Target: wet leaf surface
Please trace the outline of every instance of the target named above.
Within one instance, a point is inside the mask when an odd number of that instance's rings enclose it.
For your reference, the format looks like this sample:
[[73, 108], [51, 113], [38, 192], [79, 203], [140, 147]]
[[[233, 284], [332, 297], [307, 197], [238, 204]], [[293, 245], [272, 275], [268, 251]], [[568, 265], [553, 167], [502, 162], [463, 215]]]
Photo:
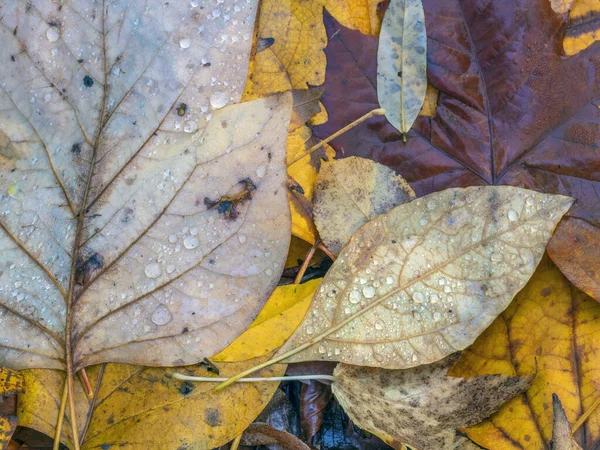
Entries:
[[570, 198], [505, 186], [447, 189], [399, 206], [377, 217], [359, 229], [331, 267], [320, 286], [303, 321], [292, 336], [276, 354], [287, 362], [325, 360], [388, 368], [406, 368], [437, 361], [468, 346], [506, 307], [531, 276], [543, 255], [544, 249], [557, 223], [573, 202]]
[[[374, 118], [331, 142], [339, 156], [363, 156], [389, 166], [405, 177], [418, 196], [455, 186], [507, 184], [575, 197], [577, 201], [568, 216], [583, 221], [596, 229], [600, 226], [600, 159], [597, 155], [600, 138], [600, 96], [598, 43], [572, 57], [562, 56], [562, 40], [567, 18], [554, 14], [547, 0], [488, 3], [484, 12], [477, 3], [455, 0], [424, 0], [428, 45], [428, 82], [440, 92], [436, 116], [431, 118], [419, 117], [405, 145], [399, 133], [383, 118]], [[328, 63], [323, 101], [328, 111], [330, 121], [315, 128], [315, 135], [324, 138], [377, 106], [376, 79], [376, 58], [377, 38], [350, 31], [326, 16], [325, 20], [330, 40], [326, 50]], [[576, 262], [581, 266], [600, 267], [600, 256], [595, 255], [593, 260], [586, 259]], [[553, 239], [567, 248], [570, 236], [560, 230]], [[563, 261], [553, 252], [553, 257], [562, 269]], [[346, 92], [354, 92], [351, 99]]]

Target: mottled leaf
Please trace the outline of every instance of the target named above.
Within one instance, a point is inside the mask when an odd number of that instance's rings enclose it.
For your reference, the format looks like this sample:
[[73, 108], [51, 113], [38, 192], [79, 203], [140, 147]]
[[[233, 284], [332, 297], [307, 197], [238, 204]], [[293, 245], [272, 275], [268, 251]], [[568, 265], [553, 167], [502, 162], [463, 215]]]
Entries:
[[553, 412], [554, 418], [553, 423], [551, 447], [552, 450], [581, 450], [581, 448], [575, 440], [571, 432], [571, 428], [559, 398], [556, 394], [553, 394], [552, 399]]
[[424, 101], [427, 85], [426, 74], [427, 58], [426, 51], [427, 47], [423, 6], [420, 0], [391, 0], [385, 14], [380, 33], [377, 57], [377, 89], [379, 104], [386, 109], [386, 117], [395, 128], [404, 134], [408, 132], [418, 115]]
[[289, 242], [289, 219], [285, 183], [285, 143], [291, 106], [290, 94], [236, 105], [242, 94], [257, 3], [229, 0], [211, 8], [199, 8], [185, 1], [158, 5], [126, 2], [61, 4], [49, 1], [30, 3], [11, 0], [0, 5], [0, 49], [2, 85], [0, 89], [2, 154], [9, 161], [0, 168], [0, 229], [2, 310], [0, 363], [14, 368], [65, 368], [66, 347], [70, 350], [74, 369], [105, 361], [158, 365], [192, 364], [223, 349], [250, 323], [278, 281]]
[[378, 436], [394, 448], [400, 448], [405, 443], [415, 450], [428, 450], [433, 449], [446, 450], [475, 449], [480, 448], [455, 430], [460, 427], [477, 424], [497, 410], [509, 399], [527, 389], [532, 377], [493, 375], [465, 379], [446, 376], [446, 371], [458, 360], [459, 355], [452, 355], [439, 362], [407, 370], [390, 370], [352, 366], [344, 364], [339, 364], [334, 373], [336, 380], [332, 386], [334, 394], [344, 409], [358, 426]]
[[336, 260], [321, 284], [306, 316], [296, 331], [277, 354], [287, 362], [327, 359], [354, 364], [390, 368], [407, 368], [436, 361], [471, 344], [508, 304], [533, 273], [556, 224], [571, 205], [573, 199], [503, 186], [447, 189], [399, 206], [375, 218], [358, 230]]
[[[92, 384], [100, 387], [91, 402], [77, 384], [77, 408], [81, 433], [85, 435], [82, 441], [82, 450], [124, 447], [133, 450], [184, 448], [210, 449], [225, 444], [240, 434], [260, 413], [277, 389], [278, 383], [274, 382], [255, 384], [240, 383], [225, 393], [214, 393], [214, 383], [194, 383], [175, 379], [169, 376], [175, 369], [149, 368], [120, 364], [108, 364], [102, 367], [96, 365], [88, 370]], [[20, 424], [53, 436], [64, 377], [61, 371], [32, 369], [23, 372], [26, 382], [26, 393], [20, 397], [18, 407]], [[266, 359], [264, 357], [239, 363], [217, 363], [221, 376], [228, 376]], [[187, 375], [204, 376], [215, 376], [202, 367], [190, 366], [175, 370]], [[262, 372], [260, 376], [282, 376], [286, 366], [279, 365]], [[62, 442], [72, 445], [71, 428], [66, 425], [63, 429]]]
[[[568, 216], [600, 230], [600, 125], [600, 55], [598, 43], [572, 57], [564, 57], [562, 47], [563, 33], [567, 17], [554, 14], [548, 0], [523, 0], [480, 3], [460, 0], [423, 0], [428, 37], [428, 82], [440, 92], [435, 118], [419, 117], [408, 135], [408, 142], [403, 144], [401, 134], [382, 117], [375, 117], [331, 142], [339, 157], [360, 156], [369, 158], [389, 166], [405, 178], [419, 196], [451, 187], [475, 185], [511, 185], [575, 197], [577, 201]], [[378, 39], [347, 29], [326, 17], [329, 42], [326, 52], [329, 61], [323, 100], [329, 115], [329, 122], [315, 128], [315, 136], [324, 138], [377, 106], [376, 78], [377, 64], [375, 56]], [[600, 267], [600, 253], [596, 252], [592, 260], [584, 259], [575, 262], [582, 267]], [[559, 232], [552, 239], [567, 249], [572, 236]], [[551, 249], [552, 256], [558, 265], [562, 264]]]
[[[450, 371], [451, 376], [473, 377], [478, 375], [499, 374], [514, 376], [536, 375], [530, 387], [524, 394], [510, 401], [482, 424], [463, 430], [475, 442], [485, 448], [493, 449], [500, 448], [508, 450], [549, 448], [552, 437], [553, 420], [552, 395], [558, 395], [570, 423], [574, 424], [594, 403], [600, 396], [600, 388], [597, 375], [600, 369], [600, 304], [571, 285], [549, 258], [545, 257], [529, 282], [510, 305], [476, 341], [473, 345], [463, 352], [461, 359]], [[600, 411], [596, 408], [574, 436], [584, 449], [595, 449], [600, 443]]]
[[331, 386], [320, 382], [311, 380], [309, 383], [302, 383], [300, 393], [300, 414], [301, 426], [306, 440], [310, 442], [322, 426], [325, 410], [329, 403], [332, 397], [332, 393]]
[[279, 430], [266, 423], [255, 422], [248, 427], [244, 432], [241, 441], [242, 445], [250, 446], [269, 445], [275, 445], [287, 450], [309, 450], [311, 448], [294, 435], [282, 430]]
[[298, 128], [305, 125], [307, 121], [317, 114], [321, 111], [319, 101], [325, 91], [321, 88], [313, 88], [309, 89], [300, 89], [292, 91], [293, 101], [293, 109], [289, 127], [289, 131], [293, 131]]
[[573, 55], [587, 48], [595, 42], [600, 40], [600, 2], [593, 0], [571, 0], [572, 6], [569, 12], [569, 23], [565, 33], [563, 44], [564, 50], [567, 55]]
[[[23, 391], [24, 385], [23, 376], [17, 372], [4, 368], [0, 368], [0, 403], [5, 402], [8, 396], [14, 395]], [[5, 449], [8, 445], [15, 430], [17, 425], [17, 417], [13, 415], [13, 412], [0, 413], [0, 448]]]
[[321, 239], [336, 256], [348, 242], [353, 233], [364, 224], [393, 207], [416, 198], [414, 192], [401, 176], [396, 176], [393, 171], [385, 166], [363, 158], [352, 157], [323, 164], [321, 170], [317, 176], [314, 199], [314, 219]]

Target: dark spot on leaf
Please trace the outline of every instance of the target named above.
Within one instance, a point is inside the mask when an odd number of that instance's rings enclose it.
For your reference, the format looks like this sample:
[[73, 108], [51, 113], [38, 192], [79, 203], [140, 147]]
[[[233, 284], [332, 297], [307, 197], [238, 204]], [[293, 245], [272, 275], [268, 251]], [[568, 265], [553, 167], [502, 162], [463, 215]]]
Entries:
[[189, 381], [185, 381], [179, 386], [179, 391], [182, 395], [186, 396], [190, 394], [193, 390], [194, 389], [194, 385]]
[[82, 58], [80, 59], [78, 59], [78, 63], [82, 64], [84, 61], [84, 59]]
[[111, 446], [110, 444], [102, 444], [101, 447], [102, 450], [109, 450]]
[[274, 38], [268, 37], [270, 38], [259, 38], [257, 43], [256, 52], [258, 53], [267, 49], [272, 46], [275, 42]]
[[11, 61], [15, 62], [15, 56], [13, 55], [11, 55]]
[[85, 77], [84, 75], [83, 82], [84, 86], [89, 87], [90, 87], [94, 84], [94, 80], [88, 75], [86, 75]]
[[550, 295], [552, 291], [552, 288], [550, 287], [544, 287], [540, 292], [540, 294], [544, 297], [546, 297]]
[[101, 254], [97, 253], [92, 254], [88, 259], [84, 261], [80, 259], [77, 261], [76, 266], [75, 276], [76, 284], [80, 285], [84, 285], [88, 283], [93, 273], [100, 269], [104, 266], [104, 258]]
[[185, 334], [189, 332], [189, 331], [188, 327], [184, 327], [182, 331], [182, 334]]
[[227, 121], [223, 120], [222, 122], [221, 120], [221, 125], [223, 129], [224, 127], [224, 129], [228, 127], [228, 125]]
[[219, 409], [211, 408], [207, 408], [206, 411], [205, 421], [208, 425], [213, 426], [217, 426], [221, 424], [220, 414], [218, 410]]
[[208, 371], [216, 374], [217, 375], [221, 374], [219, 370], [209, 359], [205, 358], [198, 364], [203, 367]]
[[[204, 198], [204, 203], [209, 209], [216, 208], [219, 214], [220, 214], [227, 220], [234, 220], [238, 217], [239, 213], [237, 209], [238, 205], [243, 203], [251, 199], [256, 189], [256, 187], [250, 178], [239, 181], [237, 185], [237, 192], [229, 196], [225, 196], [216, 201], [212, 201], [207, 197]], [[197, 200], [196, 205], [200, 204]]]
[[178, 116], [184, 116], [187, 111], [188, 107], [187, 104], [183, 103], [181, 103], [177, 108], [177, 112]]
[[71, 152], [76, 155], [80, 155], [81, 151], [81, 143], [74, 143], [71, 148]]

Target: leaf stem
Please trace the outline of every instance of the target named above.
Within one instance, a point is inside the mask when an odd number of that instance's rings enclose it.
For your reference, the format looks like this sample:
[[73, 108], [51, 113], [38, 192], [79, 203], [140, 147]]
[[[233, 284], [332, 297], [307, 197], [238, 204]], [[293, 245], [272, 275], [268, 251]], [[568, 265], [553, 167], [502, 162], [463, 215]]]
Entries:
[[78, 372], [80, 374], [81, 380], [82, 383], [86, 394], [89, 400], [90, 399], [91, 400], [94, 394], [94, 392], [91, 386], [89, 379], [85, 370], [85, 367]]
[[598, 397], [592, 405], [583, 414], [572, 427], [572, 434], [574, 434], [585, 422], [593, 412], [597, 409], [600, 404], [600, 397]]
[[243, 432], [239, 435], [233, 440], [229, 450], [238, 450], [240, 443], [242, 438]]
[[75, 402], [75, 396], [74, 389], [73, 376], [72, 371], [68, 370], [67, 373], [67, 379], [68, 391], [69, 405], [71, 429], [72, 429], [74, 449], [76, 450], [80, 450], [79, 438], [79, 434], [77, 424], [77, 420]]
[[67, 403], [68, 391], [68, 383], [66, 377], [65, 380], [63, 392], [61, 399], [60, 407], [58, 415], [57, 422], [55, 429], [54, 441], [53, 446], [53, 450], [59, 450], [60, 444], [60, 439], [62, 432], [62, 428], [64, 421], [64, 417]]
[[[241, 378], [235, 381], [240, 382], [246, 382], [279, 381], [289, 381], [312, 380], [320, 380], [335, 381], [335, 377], [328, 375], [321, 375], [318, 374], [314, 375], [302, 375], [292, 376], [270, 377]], [[174, 373], [172, 377], [181, 380], [205, 382], [224, 382], [230, 379], [229, 378], [223, 377], [202, 377], [190, 376], [179, 373]]]
[[358, 119], [352, 122], [335, 133], [316, 144], [304, 152], [299, 155], [292, 161], [288, 164], [288, 168], [295, 163], [300, 160], [309, 155], [323, 146], [329, 142], [347, 131], [369, 119], [374, 116], [379, 115], [385, 115], [386, 110], [382, 108], [377, 108], [364, 115]]
[[318, 243], [317, 248], [324, 252], [332, 261], [336, 261], [336, 257], [326, 245], [321, 241], [319, 242]]

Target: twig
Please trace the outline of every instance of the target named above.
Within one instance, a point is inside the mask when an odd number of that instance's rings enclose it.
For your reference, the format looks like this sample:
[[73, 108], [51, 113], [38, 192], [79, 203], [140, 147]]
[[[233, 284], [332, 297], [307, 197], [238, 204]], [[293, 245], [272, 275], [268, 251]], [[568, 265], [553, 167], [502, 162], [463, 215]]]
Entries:
[[[270, 377], [241, 378], [236, 380], [236, 382], [246, 382], [277, 381], [289, 381], [312, 380], [322, 380], [335, 381], [334, 377], [329, 375], [304, 375], [292, 376]], [[190, 376], [178, 373], [173, 373], [173, 378], [190, 381], [213, 382], [223, 382], [228, 380], [230, 378], [224, 377], [202, 377]]]
[[317, 246], [317, 248], [324, 252], [332, 261], [336, 261], [336, 257], [326, 245], [321, 241], [320, 241]]
[[61, 399], [60, 407], [56, 426], [53, 446], [53, 450], [59, 450], [60, 444], [60, 440], [62, 432], [62, 426], [64, 421], [64, 417], [67, 403], [68, 387], [67, 379], [65, 378], [63, 393]]
[[585, 422], [589, 417], [597, 408], [600, 404], [600, 397], [595, 400], [595, 401], [583, 414], [572, 427], [572, 433], [574, 434]]
[[312, 258], [313, 257], [317, 247], [317, 243], [316, 243], [311, 246], [311, 247], [307, 253], [301, 266], [298, 271], [294, 281], [294, 284], [300, 284], [301, 281], [309, 265]]
[[298, 161], [309, 155], [323, 146], [329, 142], [347, 131], [369, 119], [374, 116], [379, 115], [384, 115], [386, 112], [386, 110], [382, 108], [377, 108], [364, 115], [358, 119], [352, 122], [335, 133], [316, 144], [298, 156], [292, 161], [288, 164], [288, 168], [289, 167]]
[[79, 372], [84, 390], [88, 399], [92, 399], [94, 393], [90, 382], [84, 367], [84, 369], [79, 370]]

